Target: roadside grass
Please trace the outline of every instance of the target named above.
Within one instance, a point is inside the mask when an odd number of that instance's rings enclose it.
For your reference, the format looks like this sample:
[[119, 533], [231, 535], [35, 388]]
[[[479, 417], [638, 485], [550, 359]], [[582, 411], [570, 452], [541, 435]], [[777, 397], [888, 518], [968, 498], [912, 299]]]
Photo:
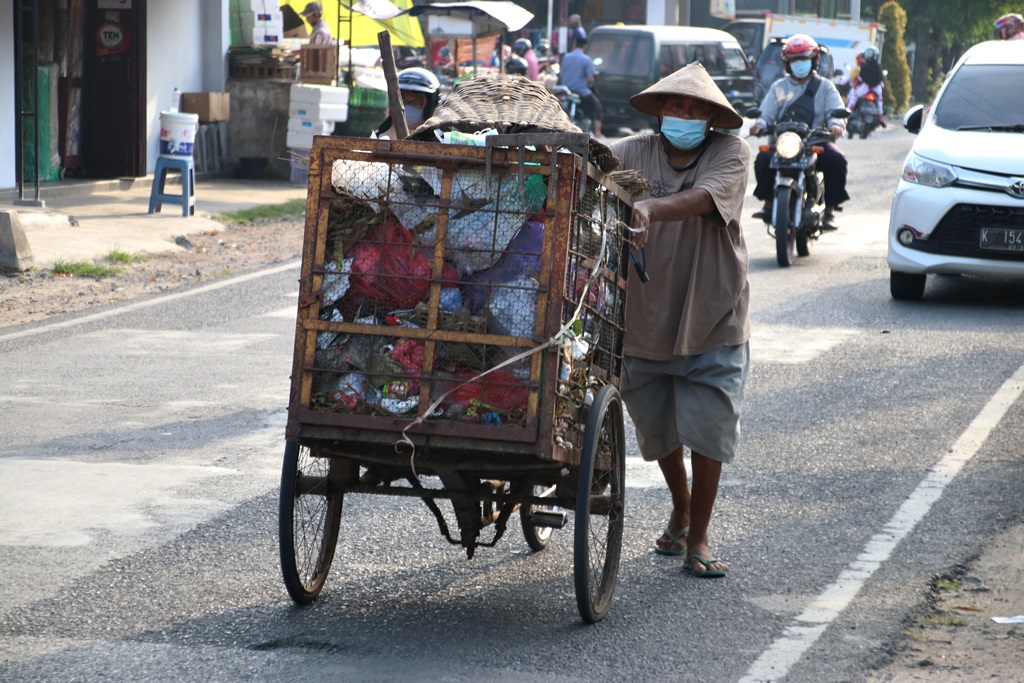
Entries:
[[944, 626], [963, 627], [969, 624], [968, 620], [959, 615], [951, 613], [936, 613], [928, 615], [915, 617], [915, 621], [921, 625], [927, 627]]
[[955, 591], [960, 589], [962, 585], [962, 582], [954, 579], [943, 578], [936, 581], [935, 586], [938, 590]]
[[106, 254], [105, 258], [106, 262], [127, 265], [147, 260], [151, 255], [141, 252], [128, 252], [116, 246]]
[[77, 261], [67, 261], [63, 259], [58, 259], [52, 266], [51, 271], [54, 275], [61, 276], [68, 276], [89, 277], [97, 279], [118, 275], [123, 272], [123, 268], [115, 268], [97, 265], [91, 262]]
[[246, 224], [252, 224], [263, 221], [274, 221], [301, 218], [306, 208], [306, 199], [293, 199], [283, 203], [259, 206], [228, 213], [214, 215], [213, 219], [222, 222]]

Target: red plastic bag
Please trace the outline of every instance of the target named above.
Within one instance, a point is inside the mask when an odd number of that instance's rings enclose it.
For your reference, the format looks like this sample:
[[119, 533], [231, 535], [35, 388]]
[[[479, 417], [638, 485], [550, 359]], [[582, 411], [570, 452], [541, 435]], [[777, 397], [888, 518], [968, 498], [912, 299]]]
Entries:
[[365, 301], [375, 302], [384, 310], [409, 309], [426, 298], [429, 291], [431, 272], [430, 263], [415, 241], [413, 235], [396, 220], [390, 218], [371, 229], [364, 239], [358, 242], [347, 251], [344, 257], [353, 259], [349, 291], [345, 298], [346, 308], [352, 310]]
[[[472, 401], [476, 400], [482, 404], [484, 408], [491, 408], [506, 412], [511, 412], [518, 409], [526, 409], [529, 388], [508, 369], [500, 369], [474, 380], [455, 389], [448, 399], [456, 407], [464, 411], [470, 407]], [[457, 372], [455, 376], [455, 382], [464, 382], [476, 375], [472, 373]]]

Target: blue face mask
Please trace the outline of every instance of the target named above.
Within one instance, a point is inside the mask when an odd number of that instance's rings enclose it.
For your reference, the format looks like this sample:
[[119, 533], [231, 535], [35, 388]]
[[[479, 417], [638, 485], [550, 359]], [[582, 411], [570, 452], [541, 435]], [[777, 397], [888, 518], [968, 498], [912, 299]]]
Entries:
[[406, 104], [404, 107], [405, 115], [408, 126], [413, 127], [417, 126], [424, 121], [424, 110], [420, 107], [416, 107]]
[[790, 68], [794, 76], [799, 79], [802, 79], [806, 77], [810, 74], [812, 66], [811, 60], [803, 60], [794, 61], [790, 63]]
[[707, 120], [691, 119], [684, 119], [676, 117], [664, 116], [661, 125], [661, 134], [675, 147], [682, 150], [692, 150], [701, 144], [706, 136]]

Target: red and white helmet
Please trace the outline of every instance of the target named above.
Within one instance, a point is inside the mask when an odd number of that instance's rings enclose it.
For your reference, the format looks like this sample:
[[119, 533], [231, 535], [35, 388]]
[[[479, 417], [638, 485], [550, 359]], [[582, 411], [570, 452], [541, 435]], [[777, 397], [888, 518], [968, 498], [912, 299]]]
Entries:
[[795, 59], [810, 58], [816, 61], [819, 55], [820, 49], [818, 44], [811, 36], [804, 34], [795, 34], [785, 41], [782, 51], [782, 58], [786, 63]]
[[1010, 13], [1001, 17], [994, 23], [996, 39], [1007, 40], [1016, 35], [1024, 31], [1024, 18], [1020, 14]]

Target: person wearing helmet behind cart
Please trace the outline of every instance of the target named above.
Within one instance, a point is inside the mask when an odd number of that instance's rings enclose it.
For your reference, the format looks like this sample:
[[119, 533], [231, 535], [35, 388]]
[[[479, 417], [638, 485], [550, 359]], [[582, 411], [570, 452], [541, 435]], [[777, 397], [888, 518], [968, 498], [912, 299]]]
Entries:
[[506, 73], [511, 74], [519, 75], [524, 77], [528, 77], [528, 64], [525, 59], [517, 55], [514, 55], [506, 61]]
[[525, 60], [527, 67], [525, 75], [531, 80], [535, 81], [539, 79], [539, 62], [530, 40], [525, 38], [519, 38], [513, 42], [513, 54]]
[[[432, 116], [440, 98], [439, 93], [440, 83], [437, 77], [427, 69], [419, 67], [414, 67], [401, 71], [398, 76], [398, 83], [404, 106], [406, 120], [410, 133], [417, 127]], [[370, 137], [395, 139], [395, 127], [390, 114]]]
[[883, 100], [882, 95], [884, 84], [884, 73], [879, 62], [880, 51], [875, 47], [871, 45], [857, 55], [857, 61], [859, 68], [857, 76], [852, 82], [846, 105], [847, 108], [853, 111], [859, 99], [869, 92], [874, 92], [876, 96], [879, 110], [877, 120], [880, 126], [886, 127], [882, 111]]
[[[826, 120], [829, 111], [844, 108], [843, 100], [834, 84], [816, 73], [820, 47], [813, 38], [804, 34], [796, 34], [788, 39], [783, 47], [782, 56], [787, 76], [774, 83], [761, 104], [761, 114], [750, 129], [750, 135], [758, 135], [768, 126], [781, 121], [801, 121], [812, 127], [828, 126], [833, 141], [845, 134], [845, 120], [836, 118]], [[833, 142], [827, 142], [818, 158], [817, 167], [824, 174], [824, 199], [826, 206], [823, 220], [825, 229], [836, 229], [834, 214], [838, 206], [850, 197], [846, 192], [847, 158]], [[764, 207], [752, 216], [767, 222], [771, 219], [773, 194], [773, 176], [770, 166], [772, 152], [759, 152], [754, 163], [756, 185], [753, 195], [764, 202]]]
[[1024, 40], [1024, 18], [1021, 14], [1011, 13], [1001, 17], [994, 23], [996, 39], [1003, 40]]

